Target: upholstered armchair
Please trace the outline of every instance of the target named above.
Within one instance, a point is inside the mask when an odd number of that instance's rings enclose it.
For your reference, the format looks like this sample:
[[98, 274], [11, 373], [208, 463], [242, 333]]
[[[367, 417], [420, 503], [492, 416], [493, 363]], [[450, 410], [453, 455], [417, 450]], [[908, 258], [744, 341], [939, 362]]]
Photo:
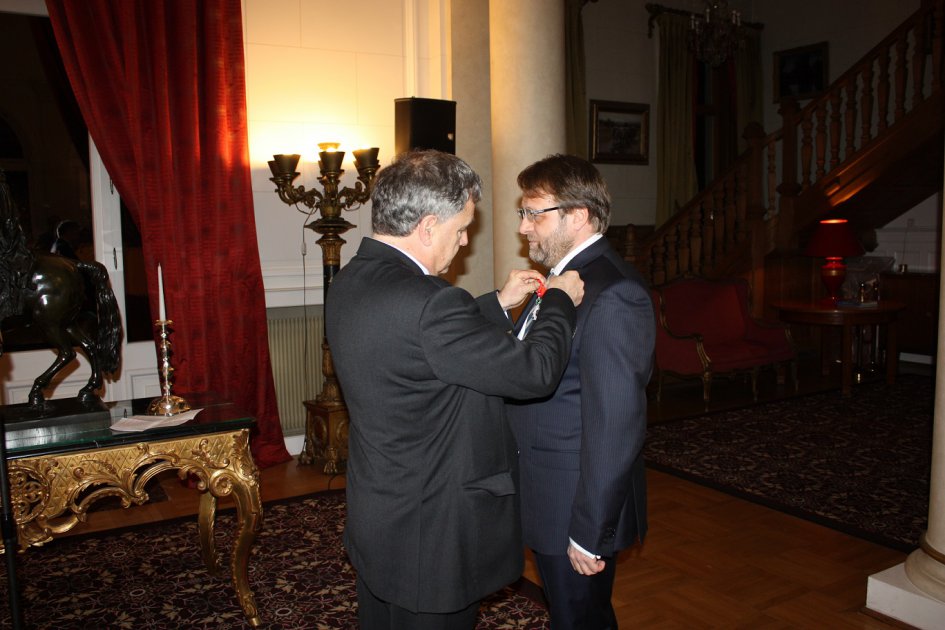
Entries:
[[777, 368], [778, 382], [785, 383], [784, 366], [790, 364], [793, 380], [796, 386], [796, 351], [787, 326], [755, 320], [750, 314], [748, 282], [741, 278], [713, 281], [697, 278], [683, 278], [651, 290], [657, 319], [657, 334], [655, 348], [658, 385], [657, 401], [661, 400], [663, 377], [667, 372], [682, 377], [698, 377], [702, 379], [704, 402], [709, 403], [713, 375], [748, 372], [751, 376], [753, 398], [757, 401], [757, 378], [761, 367], [772, 365]]

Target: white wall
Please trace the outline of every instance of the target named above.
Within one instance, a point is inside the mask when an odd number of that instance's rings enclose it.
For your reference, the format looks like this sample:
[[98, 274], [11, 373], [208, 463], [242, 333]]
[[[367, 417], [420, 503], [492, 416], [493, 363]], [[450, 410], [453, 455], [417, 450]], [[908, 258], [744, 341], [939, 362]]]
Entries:
[[[444, 0], [362, 0], [353, 4], [323, 0], [244, 0], [243, 4], [250, 156], [257, 230], [268, 307], [322, 303], [321, 249], [315, 244], [317, 234], [303, 228], [307, 216], [280, 201], [274, 192], [267, 163], [275, 153], [301, 153], [301, 174], [295, 183], [318, 188], [317, 143], [340, 142], [346, 153], [343, 185], [353, 186], [357, 175], [350, 150], [370, 146], [380, 147], [382, 165], [391, 161], [394, 145], [394, 99], [409, 96], [448, 98], [448, 2]], [[348, 244], [342, 248], [342, 265], [354, 255], [361, 237], [370, 233], [370, 205], [345, 213], [345, 218], [358, 226], [343, 235]], [[301, 253], [303, 238], [307, 252], [304, 262]]]
[[875, 256], [887, 256], [895, 259], [895, 268], [902, 264], [907, 265], [909, 272], [931, 272], [939, 270], [940, 254], [940, 240], [943, 205], [943, 193], [937, 193], [877, 231], [878, 247], [868, 255]]
[[585, 5], [583, 13], [587, 70], [587, 96], [589, 100], [606, 100], [648, 104], [650, 109], [649, 165], [597, 164], [598, 168], [606, 180], [612, 196], [612, 224], [654, 224], [657, 183], [656, 161], [659, 149], [653, 141], [652, 135], [656, 128], [656, 108], [658, 59], [657, 38], [647, 38], [648, 13], [644, 5], [650, 0], [625, 0], [617, 2], [603, 0]]

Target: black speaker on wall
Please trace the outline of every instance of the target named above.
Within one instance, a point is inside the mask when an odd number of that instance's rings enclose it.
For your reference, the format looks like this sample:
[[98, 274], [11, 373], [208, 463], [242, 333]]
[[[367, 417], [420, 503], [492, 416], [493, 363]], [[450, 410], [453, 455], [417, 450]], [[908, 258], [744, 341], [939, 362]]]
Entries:
[[412, 97], [408, 98], [395, 99], [395, 153], [399, 154], [412, 149], [432, 149], [455, 154], [455, 136], [456, 102], [445, 100]]

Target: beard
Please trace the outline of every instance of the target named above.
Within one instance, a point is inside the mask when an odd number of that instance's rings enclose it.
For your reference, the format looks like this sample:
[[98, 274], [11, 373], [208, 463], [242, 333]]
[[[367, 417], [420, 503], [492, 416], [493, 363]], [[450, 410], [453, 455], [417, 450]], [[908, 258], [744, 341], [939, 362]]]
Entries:
[[555, 231], [543, 242], [536, 241], [530, 244], [529, 249], [529, 257], [532, 261], [549, 268], [554, 267], [572, 248], [574, 244], [573, 238], [569, 238], [565, 231], [564, 221], [561, 221]]

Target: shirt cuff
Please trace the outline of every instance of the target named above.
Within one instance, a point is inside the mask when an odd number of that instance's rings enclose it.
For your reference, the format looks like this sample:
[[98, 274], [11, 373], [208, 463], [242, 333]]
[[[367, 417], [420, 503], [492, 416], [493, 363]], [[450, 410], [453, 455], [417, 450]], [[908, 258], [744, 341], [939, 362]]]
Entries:
[[596, 560], [600, 560], [601, 556], [590, 552], [585, 549], [579, 545], [571, 538], [569, 538], [570, 544], [577, 550], [583, 554], [587, 556]]

